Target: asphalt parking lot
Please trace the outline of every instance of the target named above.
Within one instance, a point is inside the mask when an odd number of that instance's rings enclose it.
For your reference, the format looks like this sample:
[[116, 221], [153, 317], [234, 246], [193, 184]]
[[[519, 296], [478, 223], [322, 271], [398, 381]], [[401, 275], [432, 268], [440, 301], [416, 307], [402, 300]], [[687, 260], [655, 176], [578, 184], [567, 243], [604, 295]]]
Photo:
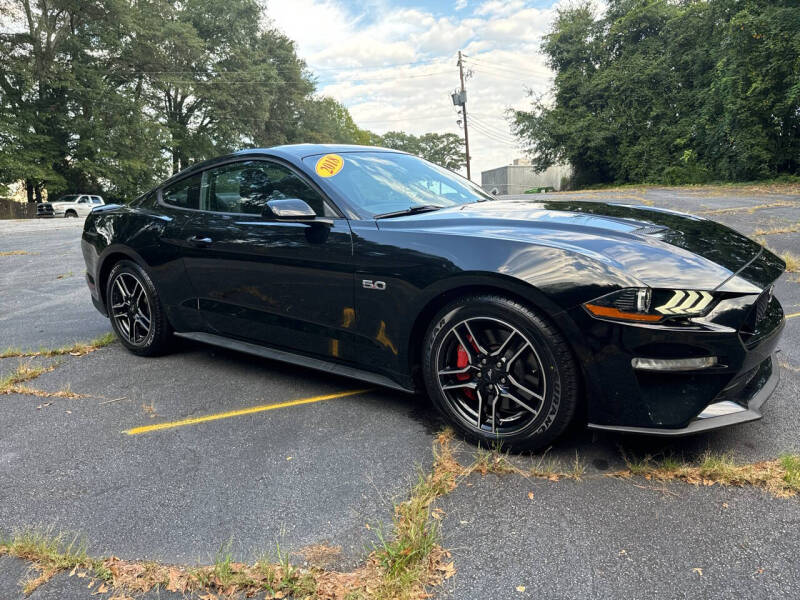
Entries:
[[[237, 560], [251, 561], [278, 545], [301, 565], [305, 549], [320, 544], [340, 548], [326, 566], [346, 571], [361, 563], [377, 541], [376, 531], [390, 528], [393, 503], [405, 497], [421, 470], [430, 469], [434, 438], [441, 425], [425, 399], [373, 388], [354, 381], [196, 344], [180, 343], [173, 354], [155, 359], [136, 358], [115, 343], [86, 355], [31, 359], [33, 364], [55, 367], [28, 384], [48, 394], [68, 389], [79, 398], [45, 398], [28, 394], [0, 395], [0, 537], [28, 527], [83, 535], [92, 555], [181, 564], [206, 564], [227, 544]], [[666, 441], [574, 430], [544, 455], [567, 469], [577, 460], [586, 471], [580, 481], [547, 481], [514, 475], [472, 474], [440, 501], [442, 542], [451, 553], [457, 573], [432, 592], [442, 598], [800, 598], [800, 500], [776, 498], [758, 489], [653, 482], [604, 477], [624, 464], [623, 456], [674, 453], [690, 458], [709, 450], [728, 454], [740, 462], [761, 461], [800, 450], [800, 273], [784, 274], [775, 291], [789, 317], [781, 346], [781, 382], [758, 422], [690, 438]], [[84, 282], [79, 220], [0, 221], [0, 347], [51, 348], [93, 339], [111, 330], [107, 321], [93, 308]], [[542, 195], [547, 198], [601, 200], [658, 206], [708, 216], [764, 241], [772, 249], [800, 254], [800, 194], [766, 188], [650, 189]], [[34, 591], [30, 598], [89, 598], [85, 583], [62, 573]], [[25, 564], [0, 556], [0, 599], [20, 597]], [[475, 448], [457, 441], [456, 452], [461, 463], [473, 460]], [[12, 372], [23, 358], [0, 358], [0, 375]], [[523, 469], [540, 463], [543, 455], [511, 457]]]

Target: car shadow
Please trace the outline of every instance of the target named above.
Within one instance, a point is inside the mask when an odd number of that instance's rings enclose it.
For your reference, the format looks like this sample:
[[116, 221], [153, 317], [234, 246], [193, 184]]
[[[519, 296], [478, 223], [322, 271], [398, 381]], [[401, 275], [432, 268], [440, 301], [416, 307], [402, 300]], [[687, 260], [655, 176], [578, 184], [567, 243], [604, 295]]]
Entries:
[[[584, 420], [577, 419], [560, 438], [547, 447], [535, 452], [516, 452], [498, 445], [493, 446], [507, 452], [522, 468], [533, 467], [545, 463], [566, 470], [573, 469], [577, 461], [588, 472], [607, 472], [625, 468], [627, 461], [649, 457], [656, 460], [669, 457], [690, 461], [696, 460], [707, 453], [724, 454], [740, 461], [751, 461], [774, 457], [793, 448], [773, 448], [768, 442], [774, 423], [756, 422], [684, 437], [669, 438], [588, 430]], [[301, 380], [312, 388], [316, 385], [327, 388], [355, 389], [374, 388], [373, 392], [353, 400], [369, 406], [370, 418], [375, 418], [374, 411], [385, 405], [388, 410], [405, 412], [408, 417], [421, 425], [431, 438], [447, 426], [447, 422], [440, 416], [424, 393], [410, 394], [359, 382], [350, 378], [318, 371], [304, 367], [181, 339], [175, 344], [174, 353], [181, 354], [204, 352], [218, 360], [223, 360], [238, 366], [250, 366], [279, 376], [282, 381]], [[477, 453], [477, 446], [465, 441], [460, 446], [460, 453], [466, 456]], [[782, 389], [782, 383], [771, 402], [781, 403], [784, 396], [791, 396], [792, 390]], [[781, 423], [777, 426], [784, 428], [796, 426], [796, 418], [794, 423]]]

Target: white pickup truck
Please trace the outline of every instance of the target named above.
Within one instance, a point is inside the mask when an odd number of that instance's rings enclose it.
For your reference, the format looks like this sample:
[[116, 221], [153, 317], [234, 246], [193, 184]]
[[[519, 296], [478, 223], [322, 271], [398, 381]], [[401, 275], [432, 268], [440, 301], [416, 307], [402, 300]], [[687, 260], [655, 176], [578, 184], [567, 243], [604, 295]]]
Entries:
[[85, 217], [91, 212], [94, 207], [105, 205], [103, 198], [97, 195], [81, 194], [72, 194], [63, 196], [54, 202], [43, 202], [37, 204], [37, 217], [76, 217], [80, 216]]

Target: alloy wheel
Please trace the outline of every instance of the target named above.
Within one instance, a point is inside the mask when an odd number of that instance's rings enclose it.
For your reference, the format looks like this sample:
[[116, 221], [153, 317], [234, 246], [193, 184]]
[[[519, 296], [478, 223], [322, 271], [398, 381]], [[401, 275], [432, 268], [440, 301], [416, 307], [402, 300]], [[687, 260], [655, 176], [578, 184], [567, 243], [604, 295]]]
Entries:
[[142, 282], [131, 273], [121, 272], [115, 278], [111, 286], [111, 313], [120, 334], [131, 344], [138, 345], [147, 340], [151, 329], [152, 313], [150, 304]]
[[451, 326], [442, 338], [436, 357], [438, 385], [447, 402], [458, 417], [472, 428], [501, 435], [512, 435], [530, 426], [542, 412], [547, 392], [547, 378], [534, 342], [517, 328], [502, 320], [490, 317], [476, 317], [463, 320]]

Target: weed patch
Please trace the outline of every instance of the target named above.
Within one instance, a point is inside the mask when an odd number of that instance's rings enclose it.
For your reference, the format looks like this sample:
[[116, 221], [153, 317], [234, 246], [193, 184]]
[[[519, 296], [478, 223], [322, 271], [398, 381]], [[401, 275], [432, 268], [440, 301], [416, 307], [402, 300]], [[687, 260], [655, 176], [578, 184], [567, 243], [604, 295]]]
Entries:
[[21, 362], [14, 371], [0, 379], [0, 395], [5, 395], [15, 393], [19, 393], [20, 385], [38, 377], [42, 374], [48, 372], [53, 371], [57, 365], [41, 366], [32, 366], [29, 361], [24, 363]]
[[626, 469], [611, 474], [607, 476], [627, 478], [636, 476], [663, 482], [676, 480], [695, 485], [751, 486], [761, 488], [778, 497], [791, 497], [800, 492], [800, 455], [786, 454], [776, 460], [766, 461], [750, 464], [738, 464], [728, 455], [708, 452], [697, 461], [689, 462], [672, 457], [658, 460], [650, 456], [639, 458], [624, 457], [626, 462]]
[[64, 355], [81, 356], [95, 351], [112, 343], [115, 339], [114, 334], [110, 332], [89, 342], [77, 342], [71, 345], [53, 349], [42, 348], [36, 351], [30, 350], [22, 350], [18, 348], [7, 348], [0, 352], [0, 359], [4, 358], [21, 357], [51, 357]]
[[[734, 214], [743, 213], [752, 214], [759, 210], [783, 207], [789, 207], [796, 206], [797, 203], [785, 201], [777, 201], [775, 202], [751, 206], [734, 207], [699, 211], [699, 214], [706, 216]], [[759, 235], [765, 233], [772, 233], [760, 230], [753, 235]]]
[[767, 229], [758, 229], [753, 232], [753, 236], [758, 236], [780, 234], [793, 233], [800, 232], [800, 223], [795, 223], [794, 225], [786, 226], [778, 226]]
[[783, 259], [786, 264], [786, 271], [796, 273], [800, 272], [800, 256], [788, 251], [782, 253], [778, 253], [781, 259]]

